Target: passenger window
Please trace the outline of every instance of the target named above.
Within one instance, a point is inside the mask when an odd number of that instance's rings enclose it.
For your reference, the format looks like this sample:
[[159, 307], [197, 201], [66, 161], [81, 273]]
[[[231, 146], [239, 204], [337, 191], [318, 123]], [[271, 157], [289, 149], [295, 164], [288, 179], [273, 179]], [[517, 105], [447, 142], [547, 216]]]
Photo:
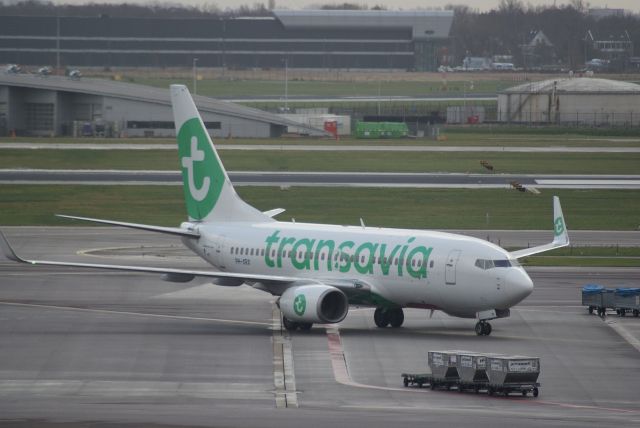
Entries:
[[396, 265], [397, 267], [398, 262], [398, 258], [395, 258], [394, 261], [394, 265]]
[[240, 251], [240, 255], [244, 255], [244, 248], [241, 248]]
[[266, 255], [265, 254], [265, 250], [263, 249], [261, 249], [260, 254], [262, 256]]
[[430, 262], [430, 268], [433, 268], [434, 266], [434, 262], [432, 259]]

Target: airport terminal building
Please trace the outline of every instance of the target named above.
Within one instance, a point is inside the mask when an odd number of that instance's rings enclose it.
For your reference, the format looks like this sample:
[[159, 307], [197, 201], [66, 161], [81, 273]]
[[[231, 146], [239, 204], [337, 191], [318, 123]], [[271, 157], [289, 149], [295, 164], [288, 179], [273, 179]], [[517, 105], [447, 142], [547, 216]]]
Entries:
[[49, 65], [58, 67], [191, 67], [194, 58], [198, 58], [198, 66], [236, 68], [283, 68], [285, 63], [293, 68], [360, 69], [389, 69], [423, 71], [434, 71], [446, 61], [449, 32], [453, 21], [453, 11], [303, 10], [275, 10], [271, 17], [227, 18], [131, 18], [100, 16], [89, 17], [21, 16], [0, 16], [0, 62], [30, 65]]

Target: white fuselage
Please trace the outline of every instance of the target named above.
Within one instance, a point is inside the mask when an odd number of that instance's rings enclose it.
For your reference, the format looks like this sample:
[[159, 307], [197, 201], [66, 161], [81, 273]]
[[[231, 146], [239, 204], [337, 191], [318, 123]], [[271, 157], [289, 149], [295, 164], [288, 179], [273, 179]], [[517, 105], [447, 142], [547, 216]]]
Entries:
[[533, 285], [525, 270], [503, 249], [489, 242], [462, 235], [431, 231], [279, 222], [270, 222], [250, 224], [229, 222], [219, 226], [208, 223], [188, 225], [202, 235], [199, 239], [184, 239], [185, 244], [208, 262], [220, 270], [249, 274], [280, 275], [309, 280], [313, 282], [355, 280], [368, 285], [377, 301], [349, 303], [375, 306], [382, 302], [405, 307], [437, 309], [458, 317], [475, 317], [479, 312], [495, 309], [507, 309], [521, 301], [531, 293]]

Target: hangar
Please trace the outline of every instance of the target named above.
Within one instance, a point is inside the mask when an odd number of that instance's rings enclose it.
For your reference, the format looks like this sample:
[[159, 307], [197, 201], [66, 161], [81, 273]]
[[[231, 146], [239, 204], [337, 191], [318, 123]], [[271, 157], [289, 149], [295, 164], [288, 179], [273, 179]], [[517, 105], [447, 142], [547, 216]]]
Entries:
[[[42, 76], [27, 74], [1, 74], [0, 79], [0, 135], [57, 136], [154, 137], [174, 137], [175, 132], [168, 88], [159, 88], [100, 79], [87, 79], [75, 80], [59, 76]], [[223, 101], [201, 96], [193, 96], [210, 134], [215, 137], [234, 137], [265, 138], [281, 136], [287, 130], [287, 126], [300, 125], [273, 114]]]
[[502, 122], [529, 123], [538, 123], [579, 124], [595, 126], [617, 125], [626, 126], [640, 126], [640, 85], [626, 82], [604, 79], [580, 77], [556, 79], [527, 83], [504, 90], [498, 94], [498, 120]]

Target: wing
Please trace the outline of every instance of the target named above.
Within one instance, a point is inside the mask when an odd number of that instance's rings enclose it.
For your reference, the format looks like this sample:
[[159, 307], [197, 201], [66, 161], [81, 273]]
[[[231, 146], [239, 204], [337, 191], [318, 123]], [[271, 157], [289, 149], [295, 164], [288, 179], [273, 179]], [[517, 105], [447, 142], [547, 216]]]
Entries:
[[67, 262], [25, 259], [19, 256], [10, 245], [4, 234], [0, 230], [0, 248], [6, 257], [13, 261], [33, 265], [42, 265], [76, 267], [82, 268], [125, 271], [133, 272], [163, 274], [175, 275], [179, 277], [195, 276], [208, 278], [241, 280], [250, 283], [259, 283], [259, 288], [278, 296], [289, 287], [304, 284], [315, 283], [333, 286], [349, 294], [354, 292], [361, 293], [368, 293], [372, 288], [363, 281], [347, 279], [343, 280], [330, 279], [326, 280], [311, 278], [296, 277], [273, 275], [239, 273], [202, 270], [178, 269], [154, 267], [85, 263]]
[[570, 242], [566, 225], [562, 211], [559, 198], [556, 196], [553, 197], [553, 209], [554, 231], [554, 238], [551, 243], [539, 246], [523, 249], [509, 253], [512, 258], [520, 258], [544, 252], [563, 247], [568, 246]]

